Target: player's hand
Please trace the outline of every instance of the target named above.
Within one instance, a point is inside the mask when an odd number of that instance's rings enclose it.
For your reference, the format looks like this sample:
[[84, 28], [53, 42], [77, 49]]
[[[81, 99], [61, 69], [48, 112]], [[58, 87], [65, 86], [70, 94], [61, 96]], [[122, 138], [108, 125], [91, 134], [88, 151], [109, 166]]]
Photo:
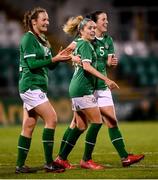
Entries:
[[118, 85], [116, 85], [118, 84], [113, 81], [109, 79], [106, 79], [105, 82], [106, 84], [110, 90], [115, 89], [120, 89]]
[[79, 55], [73, 56], [75, 55], [71, 55], [71, 58], [73, 59], [71, 59], [74, 64], [78, 64], [78, 65], [82, 66], [82, 62], [80, 56]]
[[71, 60], [71, 56], [69, 55], [61, 55], [60, 53], [58, 54], [52, 58], [52, 62], [54, 63], [55, 62], [63, 61], [61, 62], [66, 61], [70, 61]]
[[108, 63], [107, 61], [108, 66], [116, 67], [118, 64], [118, 58], [113, 54], [109, 59], [108, 57]]
[[66, 55], [67, 56], [71, 54], [73, 50], [70, 48], [68, 47], [64, 49], [59, 52], [58, 54], [62, 55]]
[[114, 57], [111, 58], [111, 66], [116, 67], [118, 64], [118, 58], [114, 56]]

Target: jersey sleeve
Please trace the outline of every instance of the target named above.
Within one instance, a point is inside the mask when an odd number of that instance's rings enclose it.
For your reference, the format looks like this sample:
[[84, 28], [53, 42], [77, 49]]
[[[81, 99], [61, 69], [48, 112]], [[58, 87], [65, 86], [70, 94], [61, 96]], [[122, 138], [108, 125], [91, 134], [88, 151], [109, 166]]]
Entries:
[[25, 36], [23, 39], [21, 44], [23, 52], [24, 52], [24, 59], [29, 58], [35, 58], [36, 56], [35, 48], [36, 50], [34, 40], [35, 39], [31, 36]]
[[78, 55], [80, 55], [82, 63], [83, 62], [90, 62], [91, 64], [92, 60], [92, 46], [91, 48], [90, 43], [86, 42], [82, 43], [82, 44], [79, 49]]
[[113, 40], [112, 37], [109, 37], [109, 46], [108, 55], [111, 55], [115, 53], [114, 48]]
[[51, 58], [47, 58], [49, 59], [43, 61], [43, 59], [38, 59], [38, 60], [37, 62], [36, 56], [36, 52], [35, 41], [33, 37], [29, 36], [30, 37], [26, 37], [22, 42], [22, 47], [24, 54], [24, 60], [26, 60], [28, 65], [30, 69], [34, 69], [44, 67], [52, 63]]
[[44, 67], [49, 65], [53, 63], [52, 62], [51, 59], [49, 59], [42, 61], [44, 60], [39, 60], [37, 61], [33, 58], [28, 58], [27, 62], [30, 69], [35, 69]]

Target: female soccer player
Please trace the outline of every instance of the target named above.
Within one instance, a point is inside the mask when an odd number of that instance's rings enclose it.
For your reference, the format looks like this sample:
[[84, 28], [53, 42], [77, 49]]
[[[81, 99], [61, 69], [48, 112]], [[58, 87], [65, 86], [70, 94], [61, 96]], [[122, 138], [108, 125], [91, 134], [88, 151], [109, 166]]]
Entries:
[[54, 138], [54, 133], [57, 121], [57, 117], [56, 113], [54, 109], [50, 103], [47, 97], [48, 77], [48, 68], [53, 68], [56, 62], [61, 61], [66, 61], [71, 59], [69, 55], [71, 51], [67, 50], [64, 50], [56, 55], [57, 56], [52, 57], [50, 44], [44, 34], [46, 33], [49, 24], [49, 20], [48, 15], [45, 9], [38, 7], [40, 8], [35, 8], [24, 15], [24, 25], [27, 32], [23, 35], [20, 45], [20, 62], [19, 69], [20, 73], [19, 84], [19, 88], [20, 96], [23, 102], [23, 121], [21, 135], [19, 136], [18, 147], [18, 154], [16, 166], [16, 173], [31, 173], [37, 171], [26, 166], [25, 165], [25, 161], [30, 148], [32, 134], [34, 129], [39, 115], [44, 121], [45, 126], [44, 127], [42, 139], [44, 150], [46, 163], [44, 167], [47, 172], [63, 172], [64, 168], [58, 165], [54, 162], [52, 157]]
[[[70, 18], [64, 27], [64, 31], [68, 34], [72, 35], [78, 35], [81, 37], [77, 41], [75, 52], [75, 54], [80, 56], [82, 62], [82, 66], [76, 65], [74, 74], [70, 84], [69, 91], [70, 96], [72, 100], [72, 108], [74, 112], [74, 117], [76, 124], [76, 126], [70, 130], [68, 135], [64, 146], [59, 154], [58, 159], [57, 157], [56, 162], [65, 167], [70, 169], [74, 167], [67, 162], [67, 157], [71, 151], [75, 144], [77, 140], [83, 131], [83, 126], [86, 128], [88, 119], [92, 124], [92, 126], [95, 125], [95, 129], [93, 129], [93, 134], [90, 135], [92, 140], [94, 135], [95, 137], [101, 126], [102, 121], [100, 112], [95, 98], [93, 94], [94, 92], [94, 88], [98, 78], [102, 79], [105, 84], [111, 89], [118, 88], [117, 84], [109, 79], [103, 74], [96, 70], [97, 66], [97, 57], [93, 47], [90, 42], [95, 39], [95, 31], [96, 25], [91, 19], [85, 18], [78, 16], [74, 18]], [[91, 161], [95, 167], [95, 169], [103, 169], [103, 166], [100, 165]]]
[[[96, 97], [99, 108], [103, 118], [103, 122], [107, 125], [109, 134], [111, 141], [118, 153], [121, 159], [122, 165], [125, 167], [137, 162], [144, 158], [144, 155], [140, 154], [140, 155], [129, 154], [125, 148], [124, 142], [120, 131], [118, 126], [118, 122], [116, 117], [114, 104], [113, 101], [110, 89], [107, 86], [102, 80], [98, 79], [97, 78], [97, 83], [96, 83], [94, 96]], [[91, 13], [88, 17], [91, 19], [95, 22], [97, 26], [96, 31], [96, 39], [93, 44], [95, 50], [97, 55], [97, 61], [98, 63], [97, 70], [103, 74], [107, 74], [106, 71], [106, 66], [116, 66], [118, 62], [117, 58], [113, 57], [114, 53], [114, 49], [113, 42], [112, 38], [106, 33], [107, 31], [107, 26], [108, 22], [107, 15], [105, 12], [101, 11], [97, 11], [93, 13]], [[95, 143], [91, 142], [92, 141], [89, 142], [88, 138], [95, 127], [94, 126], [90, 126], [87, 132], [87, 134], [85, 144], [85, 152], [83, 157], [86, 157], [87, 162], [86, 160], [85, 164], [81, 165], [84, 169], [84, 165], [86, 167], [92, 168], [91, 167], [88, 162], [89, 159], [91, 159], [91, 154], [92, 150], [89, 149], [94, 148]]]
[[[125, 148], [124, 142], [120, 131], [118, 127], [118, 122], [115, 113], [115, 109], [110, 89], [107, 86], [103, 80], [97, 79], [96, 82], [95, 90], [94, 95], [96, 99], [101, 113], [103, 118], [103, 122], [108, 126], [109, 135], [112, 143], [117, 151], [121, 159], [122, 165], [125, 167], [137, 162], [144, 158], [144, 155], [137, 155], [129, 154]], [[97, 11], [87, 16], [89, 18], [96, 22], [97, 27], [96, 28], [96, 37], [94, 41], [93, 42], [93, 46], [96, 52], [97, 56], [97, 70], [103, 74], [106, 75], [106, 66], [117, 66], [118, 61], [116, 57], [113, 57], [114, 53], [114, 49], [113, 42], [112, 38], [108, 35], [106, 34], [108, 21], [106, 13], [102, 11]], [[87, 132], [85, 143], [85, 149], [83, 157], [83, 159], [80, 164], [82, 168], [95, 169], [94, 162], [93, 164], [92, 157], [92, 153], [95, 145], [96, 139], [93, 134], [94, 139], [91, 138], [93, 133], [96, 128], [96, 124], [91, 124]], [[60, 153], [61, 152], [70, 130], [74, 127], [75, 124], [74, 119], [66, 131], [63, 137], [60, 149]], [[70, 167], [68, 163], [69, 162], [65, 162], [65, 167], [69, 168]], [[74, 44], [70, 44], [71, 48], [74, 49], [76, 45], [73, 43]], [[81, 126], [83, 125], [82, 129], [85, 129], [84, 124], [80, 124]], [[97, 136], [97, 132], [95, 135]], [[63, 163], [64, 165], [64, 160]]]

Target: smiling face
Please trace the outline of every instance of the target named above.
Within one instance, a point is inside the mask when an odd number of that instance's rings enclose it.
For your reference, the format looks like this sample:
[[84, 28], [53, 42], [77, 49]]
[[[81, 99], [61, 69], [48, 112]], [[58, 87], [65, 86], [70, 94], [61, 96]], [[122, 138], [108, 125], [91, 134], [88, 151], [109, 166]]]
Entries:
[[37, 19], [33, 19], [32, 21], [32, 25], [34, 30], [37, 34], [39, 34], [47, 32], [48, 27], [49, 23], [49, 18], [47, 12], [40, 12], [38, 15]]
[[95, 33], [96, 27], [96, 23], [90, 20], [91, 21], [89, 21], [84, 25], [83, 29], [80, 30], [81, 38], [85, 39], [86, 40], [91, 41], [95, 39]]
[[97, 31], [101, 32], [99, 33], [103, 33], [107, 32], [107, 29], [108, 21], [106, 13], [102, 13], [98, 15], [97, 18], [97, 22], [96, 23], [97, 27]]

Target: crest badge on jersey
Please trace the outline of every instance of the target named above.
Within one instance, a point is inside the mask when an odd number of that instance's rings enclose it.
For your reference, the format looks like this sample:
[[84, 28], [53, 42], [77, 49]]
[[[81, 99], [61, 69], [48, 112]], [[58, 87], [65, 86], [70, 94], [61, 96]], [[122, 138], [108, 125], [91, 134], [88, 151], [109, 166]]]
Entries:
[[104, 46], [106, 48], [104, 49], [109, 49], [109, 46], [106, 42]]

